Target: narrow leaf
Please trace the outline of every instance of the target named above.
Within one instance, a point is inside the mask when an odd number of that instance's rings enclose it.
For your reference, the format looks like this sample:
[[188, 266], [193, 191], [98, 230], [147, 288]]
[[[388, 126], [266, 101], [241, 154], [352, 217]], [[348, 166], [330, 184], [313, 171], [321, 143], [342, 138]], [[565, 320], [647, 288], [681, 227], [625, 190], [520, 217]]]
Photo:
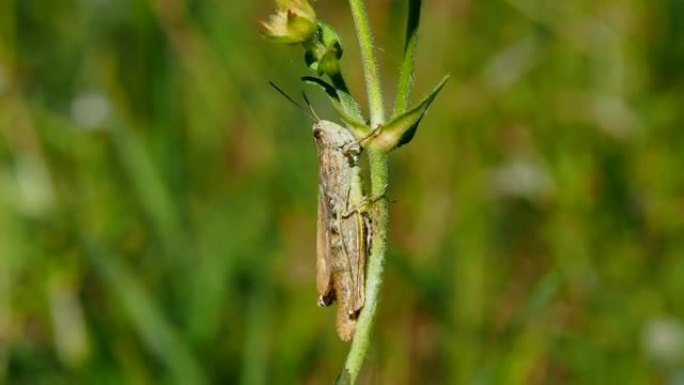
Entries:
[[446, 83], [449, 77], [447, 74], [440, 82], [419, 104], [406, 112], [394, 118], [388, 123], [382, 127], [379, 134], [370, 141], [369, 147], [386, 151], [390, 151], [407, 143], [412, 139], [422, 118], [437, 95]]
[[415, 68], [415, 59], [422, 0], [408, 0], [408, 13], [404, 49], [403, 58], [400, 69], [400, 73], [393, 113], [393, 118], [405, 112], [409, 104], [409, 96], [413, 87], [413, 76]]
[[370, 132], [370, 128], [365, 124], [358, 105], [352, 97], [347, 93], [339, 90], [322, 79], [314, 77], [307, 76], [302, 78], [304, 82], [316, 85], [323, 89], [328, 96], [333, 106], [349, 129], [351, 130], [355, 137], [360, 138], [365, 137]]
[[141, 341], [151, 353], [157, 356], [161, 363], [165, 364], [170, 372], [171, 383], [184, 384], [207, 384], [208, 382], [201, 366], [195, 358], [192, 351], [184, 339], [182, 334], [176, 330], [165, 316], [152, 295], [130, 270], [122, 263], [122, 259], [119, 255], [111, 254], [96, 240], [83, 238], [85, 251], [97, 274], [104, 284], [105, 289], [109, 291], [120, 301], [123, 311], [138, 334]]

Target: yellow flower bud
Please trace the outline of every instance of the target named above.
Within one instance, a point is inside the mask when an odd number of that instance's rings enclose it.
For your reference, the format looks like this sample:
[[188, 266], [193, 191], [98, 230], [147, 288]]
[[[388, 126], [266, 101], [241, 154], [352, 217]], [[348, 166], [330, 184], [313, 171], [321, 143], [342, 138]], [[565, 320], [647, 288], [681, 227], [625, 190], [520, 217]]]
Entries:
[[313, 9], [307, 0], [276, 0], [277, 7], [276, 13], [270, 16], [267, 22], [261, 22], [261, 32], [268, 38], [278, 43], [291, 44], [295, 44], [304, 42], [311, 38], [317, 29], [316, 15]]

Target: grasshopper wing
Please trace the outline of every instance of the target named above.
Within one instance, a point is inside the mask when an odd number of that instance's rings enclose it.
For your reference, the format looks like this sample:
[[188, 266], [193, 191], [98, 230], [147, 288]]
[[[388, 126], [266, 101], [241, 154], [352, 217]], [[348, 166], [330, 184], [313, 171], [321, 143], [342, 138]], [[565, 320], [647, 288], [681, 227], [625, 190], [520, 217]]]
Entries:
[[317, 288], [319, 295], [318, 306], [328, 306], [334, 302], [335, 298], [335, 294], [332, 283], [332, 269], [330, 232], [328, 219], [331, 215], [331, 211], [327, 202], [324, 191], [319, 191], [323, 189], [319, 187], [318, 204], [317, 235], [316, 256], [316, 277]]

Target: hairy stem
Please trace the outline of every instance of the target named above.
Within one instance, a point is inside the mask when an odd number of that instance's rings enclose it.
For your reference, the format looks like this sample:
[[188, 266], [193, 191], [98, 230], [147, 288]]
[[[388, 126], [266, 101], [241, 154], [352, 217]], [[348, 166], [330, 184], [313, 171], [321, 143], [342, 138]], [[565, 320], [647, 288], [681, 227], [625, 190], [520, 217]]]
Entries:
[[[370, 343], [372, 327], [377, 310], [388, 243], [389, 208], [385, 193], [389, 183], [388, 153], [384, 151], [368, 149], [372, 198], [381, 197], [373, 204], [373, 243], [367, 266], [365, 304], [357, 323], [356, 330], [343, 370], [338, 379], [338, 384], [355, 384], [364, 362]], [[364, 0], [349, 0], [359, 42], [364, 70], [370, 110], [371, 129], [385, 123], [385, 116], [382, 91], [377, 63], [373, 50], [371, 33]], [[415, 64], [415, 55], [420, 14], [421, 0], [409, 0], [408, 18], [403, 62], [401, 66], [398, 93], [395, 103], [393, 114], [401, 114], [407, 109], [412, 85], [412, 80]]]
[[370, 110], [371, 129], [384, 123], [385, 117], [383, 98], [378, 66], [373, 49], [373, 38], [364, 0], [349, 0], [361, 53], [361, 58], [363, 66]]
[[344, 368], [338, 380], [338, 384], [355, 384], [359, 373], [363, 365], [369, 346], [373, 322], [376, 314], [384, 267], [387, 244], [387, 239], [389, 216], [389, 208], [385, 194], [389, 179], [388, 166], [388, 156], [387, 152], [368, 150], [371, 180], [371, 196], [380, 198], [373, 205], [374, 228], [372, 249], [367, 268], [365, 303], [363, 310], [360, 315], [356, 326], [356, 330]]

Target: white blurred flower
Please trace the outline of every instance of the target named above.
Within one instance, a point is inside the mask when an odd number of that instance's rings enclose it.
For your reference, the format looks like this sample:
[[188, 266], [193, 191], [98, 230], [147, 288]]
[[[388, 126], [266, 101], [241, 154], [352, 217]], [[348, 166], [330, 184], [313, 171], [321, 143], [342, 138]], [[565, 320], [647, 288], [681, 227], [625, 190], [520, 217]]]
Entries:
[[537, 44], [534, 38], [525, 38], [501, 50], [487, 63], [483, 70], [483, 74], [486, 85], [491, 89], [497, 91], [503, 91], [507, 89], [537, 66], [540, 62]]
[[103, 94], [96, 92], [83, 92], [75, 97], [71, 104], [71, 111], [72, 119], [81, 127], [88, 130], [93, 130], [102, 129], [108, 120], [110, 115], [110, 102]]
[[629, 139], [636, 135], [639, 131], [640, 122], [636, 113], [622, 98], [604, 96], [595, 98], [592, 105], [592, 110], [593, 118], [599, 127], [606, 133], [617, 139]]
[[643, 334], [643, 345], [648, 355], [658, 363], [663, 364], [670, 364], [675, 363], [684, 356], [684, 326], [681, 321], [671, 318], [660, 318], [652, 320], [645, 326]]
[[23, 210], [27, 215], [34, 216], [39, 216], [52, 209], [54, 202], [54, 193], [51, 179], [45, 164], [39, 159], [30, 155], [17, 157], [15, 164], [15, 176], [17, 185], [22, 198], [22, 206]]
[[490, 184], [492, 194], [497, 197], [511, 197], [524, 198], [532, 200], [538, 199], [550, 191], [552, 187], [552, 183], [551, 179], [545, 171], [538, 165], [531, 161], [523, 159], [514, 159], [494, 170], [491, 176]]

